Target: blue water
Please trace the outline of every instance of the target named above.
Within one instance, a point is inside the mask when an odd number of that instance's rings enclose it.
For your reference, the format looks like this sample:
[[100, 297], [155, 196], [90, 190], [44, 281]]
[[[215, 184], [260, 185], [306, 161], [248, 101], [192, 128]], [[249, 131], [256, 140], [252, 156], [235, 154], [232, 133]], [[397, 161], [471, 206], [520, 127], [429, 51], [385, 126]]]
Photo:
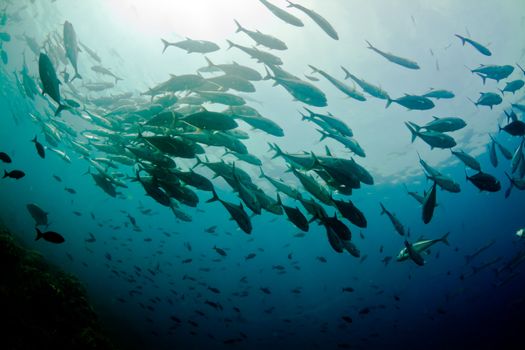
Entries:
[[[471, 104], [483, 90], [496, 92], [508, 81], [525, 77], [517, 67], [509, 78], [500, 82], [488, 81], [485, 85], [464, 66], [525, 63], [523, 4], [519, 1], [445, 2], [408, 1], [391, 5], [379, 0], [352, 6], [344, 1], [300, 1], [304, 6], [317, 10], [335, 26], [341, 39], [333, 41], [303, 13], [293, 12], [305, 22], [305, 28], [296, 28], [279, 21], [257, 1], [225, 1], [220, 7], [213, 1], [171, 2], [109, 1], [88, 0], [79, 5], [63, 1], [23, 2], [7, 1], [8, 24], [0, 29], [13, 37], [2, 46], [9, 56], [9, 64], [1, 65], [0, 150], [12, 156], [13, 164], [0, 164], [0, 170], [24, 169], [25, 178], [0, 180], [1, 220], [26, 244], [84, 282], [90, 298], [105, 327], [127, 347], [141, 349], [250, 349], [413, 348], [511, 348], [523, 326], [523, 266], [512, 271], [519, 274], [504, 285], [498, 286], [511, 272], [495, 273], [525, 248], [514, 232], [525, 226], [524, 193], [514, 188], [508, 200], [504, 198], [510, 164], [498, 151], [499, 165], [494, 169], [488, 158], [489, 132], [513, 152], [522, 139], [497, 131], [497, 125], [506, 123], [502, 113], [513, 103], [523, 103], [523, 90], [503, 96], [503, 103], [491, 109]], [[23, 35], [32, 36], [41, 44], [50, 32], [61, 33], [65, 19], [74, 24], [78, 39], [100, 54], [104, 66], [125, 79], [114, 88], [98, 94], [82, 89], [83, 81], [113, 81], [97, 76], [88, 68], [95, 64], [84, 51], [79, 54], [79, 70], [85, 79], [72, 83], [86, 98], [133, 91], [135, 97], [174, 74], [192, 73], [206, 64], [202, 55], [170, 47], [163, 55], [160, 37], [175, 41], [187, 36], [217, 42], [222, 50], [207, 55], [216, 63], [236, 61], [264, 73], [264, 67], [234, 48], [227, 51], [226, 38], [250, 47], [249, 37], [235, 33], [234, 17], [250, 28], [273, 34], [289, 44], [286, 52], [271, 51], [284, 59], [285, 68], [304, 79], [304, 74], [312, 75], [306, 64], [316, 65], [342, 80], [341, 65], [388, 91], [391, 97], [427, 92], [429, 88], [451, 89], [456, 95], [453, 100], [438, 100], [431, 111], [409, 111], [395, 104], [385, 110], [383, 101], [368, 96], [365, 102], [348, 99], [323, 78], [313, 83], [326, 93], [329, 106], [317, 111], [329, 111], [349, 124], [368, 156], [356, 159], [374, 176], [374, 186], [364, 185], [349, 197], [366, 215], [368, 227], [362, 230], [345, 221], [353, 233], [352, 242], [361, 250], [361, 259], [332, 251], [323, 227], [314, 222], [304, 237], [294, 237], [299, 231], [284, 217], [266, 213], [252, 218], [253, 232], [246, 236], [219, 203], [204, 203], [212, 195], [198, 190], [200, 202], [196, 208], [180, 207], [194, 219], [191, 223], [178, 221], [169, 210], [146, 195], [142, 186], [129, 180], [117, 198], [108, 197], [85, 172], [90, 165], [63, 141], [58, 147], [73, 159], [70, 164], [48, 151], [45, 159], [39, 158], [31, 139], [36, 135], [46, 145], [42, 128], [30, 119], [29, 113], [60, 119], [79, 132], [93, 127], [68, 111], [55, 118], [45, 99], [37, 96], [34, 101], [19, 93], [12, 73], [21, 71], [23, 59], [39, 84], [37, 56], [30, 51]], [[266, 174], [282, 178], [306, 193], [281, 158], [272, 159], [265, 142], [277, 142], [284, 151], [323, 154], [327, 144], [336, 156], [349, 158], [353, 155], [332, 140], [320, 141], [315, 125], [302, 121], [297, 111], [306, 105], [296, 101], [282, 88], [260, 80], [254, 94], [242, 94], [251, 106], [283, 127], [286, 136], [278, 138], [241, 126], [251, 137], [246, 143], [251, 153], [261, 157]], [[468, 127], [451, 134], [463, 150], [476, 157], [482, 169], [500, 179], [503, 189], [496, 193], [481, 192], [465, 179], [465, 167], [446, 150], [431, 149], [419, 139], [412, 144], [404, 120], [425, 124], [433, 115], [462, 117]], [[422, 223], [420, 205], [406, 194], [403, 184], [420, 193], [431, 188], [418, 162], [417, 151], [428, 162], [460, 183], [461, 193], [437, 192], [438, 206], [429, 225]], [[439, 237], [450, 231], [450, 246], [438, 244], [431, 248], [422, 268], [411, 261], [394, 261], [404, 242], [385, 215], [381, 216], [379, 202], [395, 213], [404, 226], [411, 229], [410, 240]], [[50, 229], [64, 235], [66, 242], [60, 245], [35, 240], [34, 223], [25, 206], [34, 202], [49, 213]], [[366, 49], [365, 39], [387, 51], [416, 60], [422, 68], [418, 72], [402, 68]], [[491, 57], [482, 56], [469, 45], [463, 47], [454, 34], [467, 32], [494, 52]], [[265, 179], [258, 179], [258, 167], [237, 162], [269, 196], [277, 193]], [[212, 180], [221, 198], [238, 204], [239, 198], [223, 180]], [[464, 257], [493, 240], [495, 244], [467, 264]], [[223, 148], [206, 147], [211, 160], [220, 159]], [[473, 268], [501, 257], [495, 264], [472, 275]], [[193, 166], [194, 160], [176, 160], [182, 170]], [[133, 177], [133, 168], [120, 165], [118, 170]], [[195, 170], [211, 178], [212, 172], [202, 167]], [[134, 230], [127, 215], [134, 217], [140, 230]], [[213, 249], [215, 245], [228, 253], [224, 258]], [[97, 239], [93, 244], [85, 241], [91, 232]], [[220, 303], [222, 310], [211, 307], [206, 301]], [[286, 197], [286, 205], [303, 207]], [[394, 258], [386, 266], [381, 260], [388, 256]], [[75, 188], [76, 194], [65, 192], [64, 187]], [[215, 234], [204, 231], [217, 224]], [[244, 260], [249, 253], [257, 253], [254, 259]], [[352, 287], [355, 292], [342, 292], [344, 287]], [[260, 288], [270, 288], [271, 294], [264, 294]], [[284, 8], [284, 1], [272, 2]], [[330, 216], [336, 210], [326, 206]], [[353, 323], [341, 319], [349, 315]], [[208, 287], [220, 289], [214, 294]]]

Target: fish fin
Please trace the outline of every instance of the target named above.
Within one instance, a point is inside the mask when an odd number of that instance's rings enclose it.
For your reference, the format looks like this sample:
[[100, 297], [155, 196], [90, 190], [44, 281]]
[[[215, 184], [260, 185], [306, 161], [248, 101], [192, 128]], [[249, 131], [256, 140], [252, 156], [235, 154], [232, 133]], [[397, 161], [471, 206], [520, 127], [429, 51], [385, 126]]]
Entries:
[[172, 44], [170, 43], [166, 40], [161, 38], [161, 40], [164, 45], [162, 53], [163, 53], [167, 50], [166, 49]]
[[465, 38], [460, 35], [456, 34], [454, 35], [459, 38], [462, 42], [463, 47], [464, 46], [466, 42]]
[[235, 22], [237, 26], [236, 33], [244, 31], [244, 29], [236, 19], [234, 19], [234, 23]]
[[55, 112], [55, 116], [58, 116], [62, 111], [71, 108], [67, 106], [62, 104], [59, 104], [59, 105], [56, 111]]
[[409, 122], [405, 122], [405, 124], [410, 131], [411, 133], [411, 142], [413, 143], [415, 140], [417, 136], [417, 132]]
[[346, 80], [351, 77], [351, 75], [347, 69], [345, 67], [341, 66], [341, 68], [345, 74], [345, 78], [344, 79]]
[[215, 66], [211, 60], [206, 56], [204, 57], [208, 65], [208, 67], [211, 67]]
[[35, 240], [38, 240], [42, 238], [43, 236], [43, 235], [39, 228], [37, 227], [35, 227], [36, 231], [36, 236]]
[[440, 242], [441, 241], [448, 246], [450, 245], [448, 239], [448, 235], [449, 237], [450, 232], [448, 232], [444, 234], [443, 237], [440, 238]]
[[387, 212], [386, 209], [382, 203], [381, 202], [379, 203], [381, 207], [381, 211], [380, 215], [383, 215]]
[[307, 65], [312, 69], [312, 73], [319, 73], [320, 71], [319, 69], [311, 65]]
[[212, 191], [213, 195], [213, 197], [207, 200], [206, 203], [212, 203], [210, 202], [220, 201], [220, 200], [214, 188]]

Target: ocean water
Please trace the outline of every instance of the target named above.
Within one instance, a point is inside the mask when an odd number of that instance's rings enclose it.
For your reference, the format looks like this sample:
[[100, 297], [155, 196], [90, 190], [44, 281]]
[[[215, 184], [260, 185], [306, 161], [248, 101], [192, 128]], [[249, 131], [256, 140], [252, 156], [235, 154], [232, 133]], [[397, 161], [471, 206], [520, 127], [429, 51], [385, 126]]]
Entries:
[[[0, 178], [1, 219], [24, 243], [82, 281], [102, 322], [124, 347], [140, 349], [274, 349], [495, 348], [520, 348], [525, 309], [523, 273], [524, 243], [515, 233], [525, 226], [524, 193], [515, 187], [505, 199], [512, 163], [497, 149], [497, 167], [490, 162], [491, 135], [513, 154], [519, 154], [523, 138], [500, 131], [512, 109], [523, 120], [524, 90], [501, 93], [507, 82], [524, 79], [525, 53], [525, 4], [521, 1], [331, 1], [300, 0], [300, 4], [322, 15], [337, 30], [338, 40], [331, 38], [308, 15], [280, 0], [271, 2], [304, 22], [301, 28], [280, 20], [258, 0], [194, 1], [151, 0], [3, 1], [1, 33], [9, 33], [10, 40], [1, 41], [8, 62], [1, 63], [0, 150], [11, 157], [12, 163], [0, 163], [0, 171], [18, 169], [25, 172], [23, 179]], [[113, 164], [117, 169], [101, 166], [128, 187], [118, 187], [115, 199], [104, 192], [86, 172], [99, 173], [88, 160], [109, 156], [92, 144], [111, 144], [117, 137], [128, 146], [142, 143], [137, 129], [156, 113], [136, 113], [150, 107], [158, 101], [142, 94], [174, 76], [193, 74], [206, 65], [205, 55], [216, 64], [237, 62], [266, 75], [265, 66], [237, 48], [228, 49], [227, 39], [250, 48], [255, 44], [245, 33], [236, 33], [235, 19], [249, 30], [259, 30], [285, 41], [288, 50], [265, 50], [281, 58], [284, 70], [322, 90], [328, 102], [326, 107], [316, 107], [297, 100], [273, 79], [253, 81], [256, 91], [250, 93], [228, 90], [284, 129], [284, 137], [273, 136], [237, 120], [250, 139], [243, 141], [250, 153], [260, 158], [265, 173], [298, 189], [305, 198], [312, 198], [281, 156], [275, 158], [267, 143], [276, 143], [285, 153], [324, 157], [327, 145], [335, 158], [354, 159], [372, 174], [374, 185], [363, 184], [349, 196], [337, 192], [310, 169], [304, 169], [337, 199], [351, 200], [366, 215], [367, 228], [359, 228], [341, 217], [334, 206], [323, 205], [330, 216], [336, 214], [352, 232], [351, 242], [361, 251], [359, 257], [332, 249], [323, 224], [314, 218], [304, 236], [287, 218], [264, 211], [256, 216], [244, 205], [254, 229], [244, 234], [219, 202], [206, 203], [212, 193], [193, 189], [200, 200], [196, 207], [179, 204], [192, 222], [180, 221], [171, 210], [152, 199], [136, 179], [136, 171], [149, 162], [127, 154], [133, 165]], [[406, 120], [423, 126], [434, 117], [461, 117], [467, 126], [450, 134], [458, 145], [453, 150], [463, 150], [479, 161], [482, 171], [496, 177], [502, 185], [498, 192], [482, 192], [464, 178], [475, 174], [446, 149], [431, 148], [419, 137], [412, 143]], [[24, 66], [40, 90], [39, 52], [49, 55], [60, 80], [61, 97], [81, 104], [54, 116], [58, 103], [40, 93], [32, 98], [16, 85]], [[340, 67], [381, 88], [393, 99], [444, 88], [455, 93], [452, 99], [433, 99], [434, 108], [414, 111], [372, 96], [347, 79]], [[320, 141], [319, 126], [300, 118], [306, 107], [322, 114], [331, 113], [349, 126], [367, 157], [358, 156], [331, 138]], [[419, 163], [418, 156], [457, 182], [462, 190], [456, 194], [437, 188], [437, 206], [429, 224], [422, 223], [422, 206], [407, 194], [405, 187], [422, 194], [433, 186]], [[67, 84], [63, 71], [73, 78], [72, 63], [62, 55], [64, 21], [72, 23], [78, 41], [98, 54], [100, 63], [83, 47], [78, 54], [78, 70], [82, 78]], [[210, 161], [232, 162], [250, 175], [254, 184], [274, 199], [277, 190], [259, 175], [259, 168], [224, 154], [224, 147], [201, 145]], [[406, 240], [437, 239], [449, 231], [449, 246], [438, 242], [422, 255], [426, 264], [395, 260]], [[32, 202], [48, 213], [49, 226], [38, 228], [58, 232], [66, 239], [61, 245], [35, 238], [35, 222], [25, 206]], [[173, 42], [189, 39], [214, 41], [221, 49], [203, 55], [169, 46], [163, 54], [161, 38]], [[238, 205], [240, 195], [205, 166], [194, 169], [211, 180], [220, 198]], [[470, 70], [483, 65], [513, 65], [513, 72], [500, 81], [484, 81]], [[311, 64], [364, 94], [366, 102], [349, 97], [307, 66]], [[383, 51], [418, 62], [420, 69], [407, 69], [368, 49], [366, 41]], [[502, 95], [502, 102], [492, 108], [474, 105], [482, 91]], [[398, 218], [410, 235], [399, 236], [386, 215], [381, 215], [380, 202]], [[456, 34], [471, 38], [491, 51], [488, 57], [469, 44], [462, 45]], [[180, 170], [189, 170], [197, 160], [172, 157]], [[106, 67], [123, 81], [95, 73], [93, 65]], [[31, 140], [35, 137], [47, 148], [45, 159], [40, 158]], [[310, 219], [300, 202], [281, 194], [284, 204], [298, 208]], [[96, 99], [130, 93], [103, 107]], [[71, 139], [89, 148], [88, 157], [70, 145]], [[86, 137], [94, 130], [112, 133], [95, 141]], [[225, 111], [225, 104], [203, 103], [209, 111]], [[89, 83], [109, 83], [102, 91], [89, 90]], [[90, 112], [112, 121], [109, 126], [88, 116]], [[62, 139], [54, 146], [48, 142], [53, 129]], [[469, 261], [464, 257], [493, 242], [490, 246]], [[71, 160], [65, 161], [48, 148], [62, 150]], [[178, 98], [198, 95], [195, 91], [179, 91]], [[165, 107], [165, 111], [186, 107], [180, 103]], [[224, 257], [215, 248], [224, 249]]]

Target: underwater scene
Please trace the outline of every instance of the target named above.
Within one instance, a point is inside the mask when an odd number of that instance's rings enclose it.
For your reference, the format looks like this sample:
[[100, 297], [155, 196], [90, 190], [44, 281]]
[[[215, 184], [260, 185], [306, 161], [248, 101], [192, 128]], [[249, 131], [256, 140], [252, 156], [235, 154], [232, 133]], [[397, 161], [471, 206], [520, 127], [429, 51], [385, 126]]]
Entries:
[[[521, 0], [454, 1], [236, 0], [0, 0], [0, 220], [22, 246], [41, 255], [46, 262], [81, 281], [69, 290], [85, 289], [90, 306], [71, 301], [60, 308], [81, 306], [81, 315], [97, 318], [118, 349], [520, 349], [525, 321], [525, 2]], [[57, 292], [66, 300], [73, 295], [39, 274], [20, 275], [13, 276], [38, 285], [31, 305], [45, 305], [50, 319], [56, 311], [47, 295]], [[36, 338], [34, 327], [23, 327], [3, 336], [9, 349], [25, 349], [13, 332]], [[111, 348], [86, 341], [68, 348]], [[17, 325], [34, 316], [30, 311], [16, 316]], [[4, 278], [2, 305], [9, 305]], [[39, 293], [46, 284], [52, 285], [51, 292]], [[34, 321], [46, 325], [46, 317]]]

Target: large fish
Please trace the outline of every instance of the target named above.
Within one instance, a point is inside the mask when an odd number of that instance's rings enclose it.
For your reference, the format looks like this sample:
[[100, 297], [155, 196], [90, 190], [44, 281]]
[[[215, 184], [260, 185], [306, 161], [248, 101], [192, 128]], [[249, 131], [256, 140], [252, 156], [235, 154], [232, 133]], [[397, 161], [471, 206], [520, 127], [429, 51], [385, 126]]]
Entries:
[[45, 226], [47, 227], [49, 225], [48, 220], [48, 213], [41, 209], [38, 205], [30, 203], [26, 206], [28, 211], [33, 218], [35, 222], [35, 226]]
[[266, 47], [270, 49], [279, 50], [286, 50], [287, 46], [284, 42], [277, 38], [267, 34], [262, 33], [259, 31], [252, 31], [245, 28], [236, 20], [234, 20], [237, 26], [236, 33], [240, 32], [244, 32], [246, 34], [255, 41], [257, 45], [261, 45]]
[[218, 197], [217, 193], [213, 189], [213, 197], [206, 202], [208, 203], [218, 201], [225, 207], [231, 216], [233, 220], [235, 220], [238, 225], [245, 233], [250, 234], [252, 230], [252, 226], [250, 218], [244, 209], [242, 203], [238, 205], [223, 200]]
[[269, 1], [265, 0], [260, 0], [261, 3], [265, 6], [277, 17], [287, 23], [298, 27], [303, 27], [304, 25], [302, 21], [288, 12], [272, 4]]
[[477, 42], [473, 40], [462, 36], [457, 34], [454, 35], [459, 38], [462, 42], [463, 47], [466, 44], [464, 43], [468, 43], [474, 47], [477, 51], [486, 56], [491, 56], [492, 54], [489, 49]]
[[60, 92], [60, 82], [57, 77], [55, 69], [49, 57], [45, 53], [40, 53], [39, 60], [39, 73], [43, 88], [42, 94], [45, 95], [46, 94], [52, 98], [58, 105], [55, 115], [58, 115], [60, 112], [68, 107], [62, 104]]
[[431, 220], [433, 216], [434, 210], [436, 206], [436, 182], [434, 182], [431, 189], [425, 196], [422, 205], [422, 213], [423, 223], [428, 224]]
[[289, 8], [295, 8], [303, 12], [310, 17], [313, 21], [317, 23], [322, 30], [329, 36], [335, 40], [338, 40], [339, 38], [337, 33], [333, 27], [326, 19], [316, 12], [301, 5], [287, 0]]
[[420, 69], [419, 65], [415, 62], [406, 58], [400, 57], [380, 50], [374, 47], [370, 42], [366, 41], [369, 46], [367, 47], [370, 49], [374, 51], [385, 58], [389, 61], [410, 69]]
[[69, 81], [73, 81], [76, 78], [82, 79], [81, 75], [78, 72], [78, 55], [79, 49], [77, 40], [76, 33], [73, 26], [70, 22], [66, 21], [63, 27], [63, 32], [64, 46], [66, 51], [66, 55], [73, 67], [75, 71], [75, 76]]
[[308, 221], [304, 215], [297, 207], [293, 207], [287, 206], [283, 204], [279, 194], [277, 196], [277, 201], [279, 205], [283, 208], [285, 213], [288, 218], [296, 227], [305, 232], [309, 231], [309, 225]]
[[420, 138], [432, 148], [451, 148], [457, 145], [456, 144], [455, 139], [450, 136], [443, 133], [432, 131], [431, 130], [423, 131], [417, 130], [417, 125], [410, 122], [405, 122], [405, 124], [410, 131], [412, 135], [412, 142], [415, 142], [416, 136]]

